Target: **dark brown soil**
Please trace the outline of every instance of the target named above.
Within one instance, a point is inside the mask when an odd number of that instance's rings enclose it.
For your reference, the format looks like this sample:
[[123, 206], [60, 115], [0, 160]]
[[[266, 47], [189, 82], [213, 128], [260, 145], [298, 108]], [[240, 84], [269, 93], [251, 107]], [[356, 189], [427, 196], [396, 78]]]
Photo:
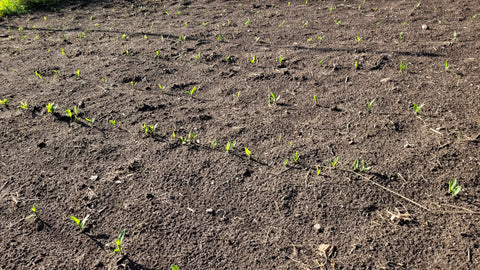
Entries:
[[[480, 159], [480, 78], [479, 74], [480, 6], [473, 0], [357, 1], [280, 1], [115, 1], [81, 1], [0, 21], [0, 100], [7, 99], [7, 105], [0, 105], [0, 269], [169, 269], [173, 263], [184, 269], [480, 269]], [[122, 247], [125, 255], [112, 254], [115, 239], [124, 228], [126, 232]], [[82, 234], [69, 216], [82, 217], [90, 215]], [[462, 190], [454, 197], [448, 192], [448, 182], [456, 178]], [[78, 120], [68, 118], [64, 110], [78, 108]], [[142, 132], [142, 125], [157, 125], [155, 134]], [[35, 203], [39, 218], [25, 219]], [[47, 103], [59, 104], [55, 114], [47, 113]], [[268, 103], [270, 92], [280, 99]], [[415, 115], [413, 106], [424, 104]], [[18, 108], [23, 101], [29, 105], [27, 109]], [[228, 153], [224, 146], [235, 141]], [[361, 166], [353, 171], [356, 158]], [[336, 167], [329, 163], [338, 156]], [[196, 87], [192, 96], [185, 93]]]

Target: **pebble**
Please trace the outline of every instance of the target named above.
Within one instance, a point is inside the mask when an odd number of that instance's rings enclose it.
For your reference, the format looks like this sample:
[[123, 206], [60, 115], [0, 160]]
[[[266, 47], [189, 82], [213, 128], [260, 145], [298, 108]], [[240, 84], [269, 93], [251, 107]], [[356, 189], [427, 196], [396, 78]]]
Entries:
[[317, 223], [317, 225], [316, 223], [313, 227], [314, 230], [318, 232], [319, 231], [321, 230], [321, 225]]
[[427, 30], [430, 28], [425, 24], [423, 24], [422, 27], [423, 30]]
[[98, 175], [94, 175], [90, 177], [91, 182], [92, 181], [96, 181], [98, 179]]
[[212, 208], [208, 208], [207, 210], [206, 208], [206, 213], [210, 214], [214, 213], [214, 210]]

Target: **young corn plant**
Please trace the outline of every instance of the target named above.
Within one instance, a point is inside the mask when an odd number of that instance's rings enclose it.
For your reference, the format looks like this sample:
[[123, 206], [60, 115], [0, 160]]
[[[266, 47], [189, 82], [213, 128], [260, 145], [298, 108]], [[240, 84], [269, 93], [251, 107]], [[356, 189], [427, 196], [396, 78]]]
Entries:
[[454, 197], [460, 192], [461, 188], [461, 186], [457, 185], [457, 181], [458, 180], [454, 179], [450, 181], [449, 182], [449, 187], [448, 192], [452, 195], [450, 196]]
[[158, 125], [158, 123], [157, 123], [154, 125], [148, 125], [144, 123], [142, 127], [142, 131], [143, 131], [145, 135], [153, 137], [154, 136], [155, 136], [156, 129]]
[[183, 145], [184, 144], [192, 144], [190, 143], [195, 142], [196, 136], [193, 132], [189, 132], [188, 136], [186, 138], [182, 137], [179, 137], [179, 138]]
[[413, 107], [415, 115], [417, 115], [420, 110], [425, 104], [417, 105], [415, 102], [413, 106]]
[[190, 90], [185, 92], [185, 93], [191, 95], [189, 96], [193, 96], [193, 94], [194, 94], [196, 90], [196, 86], [195, 86]]
[[446, 59], [444, 66], [445, 71], [447, 71], [449, 67], [448, 59], [447, 61]]
[[316, 168], [317, 175], [320, 175], [321, 174], [321, 170], [320, 166], [317, 165]]
[[376, 98], [374, 98], [374, 99], [366, 103], [368, 104], [366, 104], [367, 106], [368, 111], [371, 111], [371, 109], [373, 105], [374, 101], [375, 103]]
[[338, 164], [339, 157], [336, 157], [332, 160], [328, 160], [328, 161], [332, 167], [334, 169], [335, 169], [337, 164]]
[[109, 120], [109, 123], [114, 126], [116, 126], [116, 120]]
[[38, 217], [37, 208], [35, 204], [34, 203], [32, 209], [31, 207], [32, 214], [26, 217], [25, 219], [31, 219], [29, 218], [37, 219]]
[[19, 108], [27, 110], [28, 108], [28, 103], [26, 102], [21, 102]]
[[403, 61], [401, 61], [400, 66], [400, 71], [403, 71], [406, 67], [406, 66]]
[[227, 153], [235, 146], [236, 142], [237, 141], [232, 141], [234, 142], [227, 142], [226, 146], [225, 147]]
[[248, 157], [251, 158], [251, 151], [249, 149], [245, 148], [245, 152]]
[[270, 94], [268, 98], [268, 107], [271, 107], [272, 104], [277, 104], [278, 100], [280, 99], [280, 95], [276, 96], [273, 92], [270, 92]]
[[3, 106], [8, 106], [7, 102], [8, 104], [8, 99], [2, 99], [4, 100], [0, 100], [0, 104], [5, 105]]
[[357, 159], [356, 158], [353, 164], [353, 171], [357, 171], [362, 172], [369, 170], [370, 170], [371, 167], [367, 167], [366, 163], [362, 160], [363, 161], [360, 161]]
[[125, 230], [122, 230], [119, 235], [115, 241], [116, 247], [113, 252], [110, 253], [110, 255], [112, 255], [119, 251], [120, 255], [123, 255], [122, 247], [123, 241], [125, 234]]
[[85, 225], [90, 215], [88, 214], [81, 220], [72, 215], [69, 217], [77, 224], [78, 228], [79, 226], [80, 232], [84, 232], [83, 231], [85, 227]]
[[255, 64], [256, 60], [256, 58], [254, 54], [250, 60], [249, 59], [250, 63]]
[[53, 103], [48, 103], [46, 106], [48, 114], [49, 113], [54, 114], [57, 107], [57, 104]]

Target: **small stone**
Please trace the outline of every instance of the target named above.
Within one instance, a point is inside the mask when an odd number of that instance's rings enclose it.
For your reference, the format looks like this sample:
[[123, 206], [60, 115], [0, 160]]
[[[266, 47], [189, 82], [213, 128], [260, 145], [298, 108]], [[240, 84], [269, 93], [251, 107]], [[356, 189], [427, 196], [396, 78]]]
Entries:
[[226, 212], [224, 209], [219, 209], [216, 211], [216, 215], [221, 216], [221, 217], [225, 216]]
[[214, 213], [214, 210], [212, 208], [208, 208], [206, 211], [206, 213], [210, 214]]
[[317, 225], [316, 223], [313, 227], [313, 229], [317, 232], [321, 230], [321, 225], [317, 223]]
[[117, 180], [113, 183], [117, 184], [121, 184], [121, 181], [119, 180]]
[[423, 24], [422, 27], [423, 30], [427, 30], [430, 28], [425, 24]]
[[96, 181], [98, 179], [98, 175], [94, 175], [90, 177], [91, 182], [92, 181]]

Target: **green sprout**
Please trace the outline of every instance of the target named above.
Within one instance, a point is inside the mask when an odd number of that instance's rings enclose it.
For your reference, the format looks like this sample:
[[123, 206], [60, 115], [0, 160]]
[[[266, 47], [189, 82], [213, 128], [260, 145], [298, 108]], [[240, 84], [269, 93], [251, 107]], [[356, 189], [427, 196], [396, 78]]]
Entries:
[[192, 96], [194, 95], [192, 94], [194, 94], [196, 90], [196, 86], [195, 86], [189, 91], [184, 92], [188, 94]]
[[116, 120], [109, 120], [110, 121], [108, 122], [114, 126], [116, 126]]
[[61, 54], [64, 55], [65, 55], [65, 52], [63, 48], [61, 48]]
[[73, 118], [73, 117], [72, 113], [70, 109], [67, 109], [65, 112], [67, 116], [71, 119]]
[[341, 21], [339, 20], [334, 20], [334, 23], [338, 26], [342, 25], [341, 24]]
[[35, 73], [35, 77], [36, 75], [39, 79], [43, 80], [43, 78], [37, 71], [33, 72]]
[[158, 125], [158, 123], [154, 125], [148, 125], [144, 123], [142, 127], [142, 131], [143, 131], [145, 135], [150, 136], [154, 136], [156, 131], [156, 129]]
[[448, 192], [454, 197], [460, 192], [461, 188], [462, 187], [457, 185], [457, 181], [458, 180], [454, 179], [450, 181], [449, 182], [449, 187]]
[[417, 115], [419, 111], [425, 104], [417, 105], [415, 102], [413, 106], [414, 110], [414, 113]]
[[298, 163], [298, 161], [300, 157], [299, 153], [300, 152], [296, 151], [295, 155], [291, 157], [290, 156], [290, 161], [291, 159], [294, 163]]
[[222, 34], [217, 34], [217, 40], [220, 42], [224, 42], [225, 40], [224, 35]]
[[32, 218], [37, 219], [38, 217], [37, 208], [35, 204], [34, 203], [32, 209], [31, 207], [32, 214], [26, 217], [25, 219], [29, 219]]
[[79, 77], [80, 77], [80, 72], [78, 69], [75, 73], [76, 76]]
[[125, 234], [125, 230], [122, 230], [116, 240], [114, 241], [116, 245], [116, 247], [113, 252], [110, 253], [110, 255], [112, 255], [117, 252], [119, 252], [122, 256], [122, 245]]
[[372, 107], [374, 102], [375, 102], [376, 98], [374, 98], [374, 99], [368, 102], [367, 103], [367, 109], [370, 111]]
[[172, 266], [171, 264], [171, 269], [174, 270], [179, 270], [179, 267], [178, 266], [173, 264]]
[[251, 21], [250, 20], [249, 18], [245, 23], [245, 26], [249, 27], [247, 26], [249, 26]]
[[95, 118], [85, 118], [85, 120], [91, 124], [93, 126], [95, 122]]
[[282, 27], [283, 26], [285, 21], [283, 21], [277, 26]]
[[184, 138], [183, 137], [179, 137], [179, 138], [183, 145], [184, 144], [189, 144], [193, 141], [195, 140], [196, 136], [193, 132], [189, 132], [188, 137]]
[[461, 134], [459, 131], [457, 136], [458, 142], [461, 142]]
[[86, 216], [81, 220], [77, 218], [72, 215], [70, 217], [77, 225], [82, 233], [83, 229], [84, 231], [85, 224], [87, 221], [90, 215], [88, 213], [87, 216]]
[[249, 149], [245, 148], [245, 151], [248, 157], [251, 157], [251, 151]]
[[357, 44], [358, 43], [362, 40], [361, 39], [357, 34], [355, 41], [356, 39]]
[[320, 175], [321, 173], [321, 168], [317, 165], [316, 167], [317, 175]]
[[323, 59], [319, 59], [321, 60], [317, 60], [318, 64], [321, 66], [323, 62]]
[[28, 109], [28, 103], [26, 102], [21, 102], [19, 108], [24, 109]]
[[270, 108], [271, 104], [276, 104], [279, 99], [280, 99], [280, 95], [276, 96], [273, 92], [271, 92], [268, 98], [268, 105]]
[[445, 70], [447, 71], [449, 67], [448, 59], [447, 61], [446, 59], [444, 66]]
[[317, 104], [317, 95], [315, 95], [313, 96], [315, 104]]
[[123, 34], [121, 38], [123, 39], [127, 39], [127, 35], [125, 34]]
[[212, 150], [213, 148], [214, 150], [217, 144], [217, 142], [215, 138], [211, 143]]
[[457, 39], [457, 34], [455, 30], [453, 33], [453, 41], [456, 41]]
[[2, 99], [4, 100], [0, 100], [0, 104], [5, 105], [3, 106], [7, 106], [8, 100], [9, 99]]
[[279, 58], [278, 59], [280, 64], [282, 64], [282, 63], [285, 58], [283, 56], [279, 56]]
[[237, 141], [232, 141], [234, 142], [227, 142], [226, 146], [225, 147], [225, 148], [227, 152], [227, 153], [235, 146], [236, 142]]
[[363, 160], [359, 162], [358, 158], [357, 160], [356, 158], [353, 165], [353, 171], [357, 171], [357, 169], [360, 173], [361, 172], [365, 171], [370, 170], [371, 167], [367, 167], [366, 163]]
[[197, 52], [199, 53], [195, 56], [196, 59], [200, 59], [201, 57], [201, 52]]
[[319, 36], [316, 38], [320, 41], [318, 42], [322, 42], [322, 41], [324, 37], [325, 36]]
[[398, 39], [402, 42], [406, 41], [405, 40], [405, 37], [403, 32], [400, 32], [399, 37], [398, 35]]
[[359, 64], [358, 61], [355, 61], [355, 65], [354, 63], [355, 69], [358, 69]]
[[47, 111], [48, 113], [52, 113], [52, 115], [55, 111], [57, 107], [57, 104], [53, 103], [49, 103], [46, 105]]
[[333, 168], [335, 169], [337, 164], [338, 164], [339, 157], [336, 157], [336, 158], [332, 160], [328, 160], [328, 161]]
[[254, 54], [252, 57], [252, 59], [248, 60], [253, 64], [255, 64], [256, 58]]
[[404, 70], [406, 67], [406, 66], [403, 61], [401, 61], [400, 66], [400, 71]]

